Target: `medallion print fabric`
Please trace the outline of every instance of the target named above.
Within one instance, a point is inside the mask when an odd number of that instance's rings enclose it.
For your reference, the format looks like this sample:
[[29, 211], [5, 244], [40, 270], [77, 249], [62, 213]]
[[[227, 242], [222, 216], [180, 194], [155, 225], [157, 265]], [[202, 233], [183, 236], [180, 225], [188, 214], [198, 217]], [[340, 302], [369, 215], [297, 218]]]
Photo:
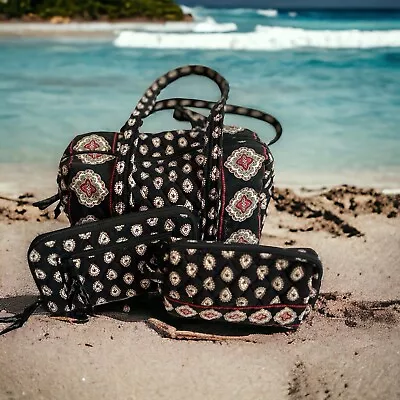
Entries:
[[103, 137], [96, 134], [90, 134], [84, 137], [77, 142], [73, 148], [75, 151], [80, 152], [88, 151], [91, 152], [106, 152], [111, 150], [111, 147], [107, 141]]
[[[212, 69], [199, 65], [191, 65], [174, 69], [157, 79], [145, 92], [128, 120], [118, 133], [106, 132], [93, 132], [77, 136], [69, 145], [62, 157], [57, 181], [59, 186], [59, 194], [36, 204], [42, 209], [58, 199], [59, 203], [56, 209], [56, 215], [63, 210], [73, 225], [138, 211], [142, 211], [176, 205], [183, 205], [199, 217], [202, 237], [209, 240], [232, 241], [238, 235], [232, 235], [242, 229], [250, 230], [259, 240], [272, 188], [273, 170], [272, 157], [266, 144], [261, 141], [255, 133], [241, 127], [224, 125], [224, 117], [227, 112], [262, 120], [273, 126], [277, 134], [272, 143], [279, 139], [283, 129], [272, 116], [257, 110], [226, 104], [230, 86], [222, 76]], [[221, 91], [220, 99], [215, 103], [202, 100], [174, 98], [156, 101], [161, 91], [176, 80], [191, 75], [201, 75], [215, 82]], [[156, 133], [144, 133], [140, 129], [146, 117], [155, 112], [167, 109], [174, 110], [174, 118], [191, 123], [192, 130], [174, 130]], [[192, 111], [188, 107], [210, 109], [208, 117]], [[236, 205], [232, 205], [241, 190], [249, 191]], [[240, 206], [247, 207], [247, 202], [251, 202], [249, 210], [240, 212]]]
[[220, 219], [218, 240], [228, 243], [240, 243], [257, 244], [260, 240], [267, 212], [267, 207], [272, 196], [274, 172], [273, 167], [273, 158], [268, 147], [258, 137], [254, 132], [244, 129], [240, 133], [228, 135], [224, 147], [222, 177], [223, 187], [221, 199], [223, 205], [220, 212]]
[[258, 200], [258, 193], [254, 189], [250, 188], [244, 188], [235, 193], [234, 197], [229, 203], [226, 209], [227, 213], [231, 216], [233, 220], [241, 222], [245, 220], [250, 217], [257, 206]]
[[[121, 130], [124, 134], [123, 146], [131, 146], [132, 173], [126, 172], [131, 188], [130, 207], [141, 209], [178, 202], [202, 216], [202, 227], [203, 239], [223, 241], [234, 238], [233, 233], [243, 227], [237, 223], [246, 220], [247, 227], [259, 240], [272, 188], [273, 170], [272, 157], [266, 144], [261, 141], [255, 133], [243, 128], [223, 125], [224, 113], [229, 112], [261, 119], [273, 125], [279, 138], [282, 128], [274, 118], [256, 110], [252, 110], [225, 104], [229, 87], [226, 81], [214, 71], [201, 66], [191, 66], [181, 68], [160, 78], [148, 89], [128, 121]], [[169, 99], [156, 102], [157, 96], [166, 85], [181, 77], [193, 74], [205, 75], [217, 83], [221, 91], [221, 100], [216, 103], [190, 99]], [[191, 122], [192, 131], [175, 131], [151, 135], [139, 134], [136, 142], [132, 144], [133, 126], [140, 125], [145, 117], [156, 111], [169, 108], [175, 109], [174, 118]], [[236, 208], [226, 208], [236, 193], [230, 193], [232, 187], [239, 187], [242, 182], [248, 182], [247, 192], [251, 192], [251, 198], [242, 198], [243, 205], [247, 209], [239, 215]], [[189, 162], [182, 166], [178, 165], [176, 161], [169, 163], [162, 157], [174, 155], [177, 147], [186, 145], [188, 139], [197, 138], [190, 146], [195, 149], [194, 155], [184, 154], [183, 158], [189, 160], [194, 159], [197, 163]], [[141, 158], [149, 154], [158, 155], [161, 167], [155, 168], [148, 162], [140, 164]], [[211, 112], [208, 118], [182, 107], [196, 107], [209, 108]], [[163, 136], [172, 142], [163, 146], [166, 150], [164, 155], [154, 149], [162, 142]], [[159, 175], [153, 180], [158, 191], [152, 193], [150, 182], [144, 182], [156, 173]], [[158, 193], [170, 193], [171, 177], [176, 187], [172, 196], [163, 197]], [[190, 174], [183, 183], [180, 179], [182, 172]], [[185, 190], [187, 183], [196, 190], [193, 193]], [[172, 172], [166, 169], [170, 167], [175, 168]], [[250, 202], [250, 210], [248, 206], [245, 201]], [[228, 158], [224, 165], [224, 156]], [[150, 168], [144, 172], [143, 167]], [[178, 139], [178, 145], [173, 141]]]
[[[185, 66], [169, 72], [155, 81], [146, 91], [125, 125], [121, 129], [122, 137], [119, 142], [120, 155], [127, 157], [130, 162], [117, 178], [121, 183], [129, 182], [129, 208], [134, 211], [177, 204], [187, 207], [201, 218], [202, 233], [203, 237], [216, 238], [218, 223], [217, 213], [219, 205], [220, 186], [216, 177], [219, 173], [219, 157], [222, 145], [222, 131], [224, 116], [224, 110], [229, 90], [229, 83], [215, 71], [203, 66]], [[198, 75], [208, 77], [218, 85], [221, 95], [219, 101], [213, 105], [205, 125], [188, 130], [167, 131], [154, 134], [139, 133], [139, 129], [145, 118], [153, 112], [158, 96], [164, 88], [178, 79], [190, 75]], [[117, 200], [123, 204], [126, 193], [116, 194]], [[172, 100], [166, 103], [169, 108], [176, 103]], [[125, 212], [121, 208], [116, 212]]]
[[102, 180], [100, 175], [95, 173], [92, 169], [88, 169], [83, 171], [79, 171], [72, 179], [71, 184], [71, 188], [75, 193], [78, 199], [79, 203], [87, 207], [91, 208], [99, 204], [104, 200], [108, 193], [108, 191], [105, 184]]
[[99, 222], [94, 222], [41, 235], [33, 241], [28, 251], [28, 260], [31, 271], [42, 297], [44, 305], [51, 313], [61, 315], [71, 314], [77, 312], [92, 313], [93, 307], [156, 291], [158, 286], [151, 280], [158, 267], [157, 255], [160, 251], [161, 243], [176, 238], [198, 238], [198, 220], [184, 207], [172, 207], [142, 213], [133, 213], [126, 216], [116, 217]]
[[230, 154], [224, 164], [227, 169], [237, 178], [246, 181], [248, 181], [255, 176], [262, 166], [263, 161], [265, 161], [265, 157], [258, 154], [251, 148], [241, 147]]
[[70, 144], [63, 154], [60, 164], [57, 180], [59, 187], [57, 197], [60, 201], [56, 210], [63, 210], [68, 217], [71, 225], [80, 224], [107, 218], [113, 215], [112, 206], [112, 197], [114, 182], [113, 178], [117, 164], [116, 149], [118, 133], [96, 132], [77, 136]]
[[167, 254], [168, 275], [162, 288], [166, 310], [176, 316], [187, 318], [194, 318], [210, 321], [220, 321], [289, 328], [296, 328], [311, 310], [319, 292], [322, 275], [322, 265], [316, 253], [310, 249], [282, 249], [274, 247], [255, 245], [225, 244], [212, 242], [182, 241], [172, 243]]
[[[104, 310], [103, 305], [116, 302], [124, 311], [131, 309], [127, 300], [140, 295], [158, 295], [168, 312], [180, 318], [194, 318], [209, 322], [218, 321], [295, 329], [312, 309], [319, 292], [322, 275], [322, 266], [316, 253], [310, 249], [283, 249], [258, 245], [273, 189], [273, 158], [269, 148], [282, 135], [282, 127], [274, 117], [261, 111], [228, 104], [229, 83], [215, 71], [202, 65], [189, 65], [172, 70], [159, 78], [147, 89], [120, 132], [91, 132], [77, 136], [70, 142], [61, 159], [57, 178], [58, 194], [36, 203], [41, 210], [59, 200], [55, 213], [66, 212], [72, 227], [41, 235], [34, 239], [28, 250], [28, 263], [40, 294], [40, 299], [20, 314], [10, 317], [0, 317], [0, 322], [12, 323], [1, 334], [21, 326], [38, 305], [43, 304], [51, 314], [86, 321], [88, 315]], [[221, 93], [217, 102], [183, 98], [157, 99], [163, 89], [178, 79], [193, 75], [206, 77], [216, 83]], [[157, 111], [171, 109], [176, 120], [190, 123], [191, 129], [146, 133], [141, 130], [145, 118]], [[275, 128], [276, 136], [266, 145], [256, 133], [246, 128], [223, 124], [227, 113], [259, 119]], [[193, 108], [209, 109], [208, 116], [197, 112]]]
[[247, 229], [241, 229], [231, 234], [231, 236], [224, 242], [228, 244], [234, 243], [251, 244], [256, 244], [258, 243], [258, 239], [256, 235], [251, 231]]

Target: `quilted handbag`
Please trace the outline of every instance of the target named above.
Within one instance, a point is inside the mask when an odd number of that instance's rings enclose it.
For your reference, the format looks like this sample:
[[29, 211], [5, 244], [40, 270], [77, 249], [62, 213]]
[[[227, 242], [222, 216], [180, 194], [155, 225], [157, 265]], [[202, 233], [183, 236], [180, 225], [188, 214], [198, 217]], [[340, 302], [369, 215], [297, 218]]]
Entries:
[[[212, 174], [208, 179], [216, 183], [210, 193], [219, 193], [216, 204], [218, 208], [217, 231], [213, 236], [210, 232], [208, 239], [222, 241], [229, 243], [243, 243], [258, 244], [266, 215], [267, 208], [272, 195], [273, 183], [273, 158], [268, 147], [278, 141], [282, 133], [282, 127], [274, 117], [258, 110], [232, 105], [225, 105], [224, 112], [259, 119], [270, 124], [275, 130], [276, 136], [266, 145], [255, 132], [238, 126], [223, 126], [222, 133], [222, 150], [219, 155], [220, 172], [216, 172], [218, 179]], [[154, 107], [154, 111], [170, 108], [174, 109], [174, 118], [181, 121], [189, 121], [192, 125], [193, 129], [198, 128], [206, 129], [207, 123], [207, 118], [201, 114], [192, 111], [187, 107], [212, 109], [216, 103], [192, 99], [173, 98], [157, 102]], [[207, 211], [207, 218], [212, 219], [214, 211]]]
[[19, 315], [12, 317], [0, 318], [0, 322], [12, 322], [12, 326], [6, 329], [3, 333], [21, 326], [38, 305], [43, 304], [52, 315], [66, 316], [79, 320], [87, 320], [87, 314], [92, 314], [103, 304], [116, 302], [147, 293], [157, 291], [157, 286], [150, 278], [157, 268], [157, 255], [161, 250], [160, 241], [167, 242], [176, 238], [198, 238], [198, 221], [190, 211], [183, 207], [176, 206], [146, 212], [129, 214], [43, 234], [34, 239], [28, 250], [28, 264], [40, 293], [40, 300]]
[[[119, 133], [105, 132], [94, 132], [76, 136], [62, 155], [57, 180], [59, 188], [57, 195], [35, 204], [42, 209], [60, 199], [55, 215], [64, 210], [72, 225], [93, 221], [134, 211], [141, 211], [175, 205], [183, 205], [201, 218], [202, 238], [221, 241], [258, 243], [268, 203], [271, 196], [273, 173], [273, 159], [268, 147], [255, 133], [243, 128], [224, 125], [224, 113], [233, 113], [263, 120], [275, 128], [277, 135], [270, 145], [280, 137], [282, 130], [280, 124], [271, 116], [260, 111], [226, 104], [229, 88], [227, 81], [215, 71], [203, 66], [194, 65], [182, 67], [171, 71], [157, 79], [146, 91], [130, 117]], [[176, 98], [156, 101], [162, 89], [178, 79], [193, 74], [207, 77], [216, 82], [221, 92], [220, 100], [215, 103], [200, 100]], [[151, 134], [141, 132], [140, 128], [145, 118], [152, 113], [164, 109], [173, 109], [175, 119], [192, 122], [192, 129], [169, 131]], [[188, 107], [211, 109], [210, 114], [206, 117], [192, 111]]]
[[257, 245], [211, 243], [205, 242], [180, 240], [171, 244], [166, 254], [164, 270], [165, 278], [161, 289], [166, 310], [176, 317], [198, 319], [205, 321], [220, 321], [267, 326], [275, 326], [292, 329], [297, 327], [312, 308], [319, 292], [322, 276], [322, 265], [316, 253], [311, 249], [295, 248], [287, 249]]

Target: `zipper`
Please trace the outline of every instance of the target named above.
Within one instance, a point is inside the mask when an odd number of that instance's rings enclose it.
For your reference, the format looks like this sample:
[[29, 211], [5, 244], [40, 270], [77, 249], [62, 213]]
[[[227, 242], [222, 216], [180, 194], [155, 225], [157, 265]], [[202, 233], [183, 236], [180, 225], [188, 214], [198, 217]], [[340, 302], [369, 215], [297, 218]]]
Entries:
[[294, 249], [284, 249], [272, 246], [257, 245], [251, 244], [225, 244], [221, 242], [216, 242], [208, 243], [210, 242], [182, 241], [177, 241], [172, 245], [181, 248], [190, 248], [205, 249], [212, 248], [227, 251], [231, 250], [235, 251], [256, 252], [260, 253], [263, 252], [278, 255], [286, 256], [290, 255], [295, 258], [304, 258], [315, 262], [319, 265], [321, 265], [321, 261], [317, 255], [306, 253], [300, 253]]
[[160, 160], [167, 161], [171, 161], [176, 159], [186, 154], [192, 154], [200, 151], [205, 149], [200, 145], [197, 147], [193, 148], [190, 150], [186, 150], [175, 153], [169, 156], [162, 157], [144, 156], [139, 156], [135, 158], [135, 163], [138, 162], [149, 161], [153, 161], [155, 162]]
[[107, 151], [94, 151], [86, 150], [84, 151], [80, 151], [76, 152], [76, 151], [71, 155], [74, 156], [82, 154], [91, 154], [95, 153], [96, 154], [100, 154], [116, 156], [116, 154], [115, 152]]
[[[104, 227], [120, 225], [135, 222], [139, 222], [145, 219], [158, 217], [161, 216], [174, 216], [177, 214], [183, 215], [189, 218], [192, 222], [193, 227], [198, 227], [198, 220], [190, 210], [183, 206], [172, 206], [170, 207], [166, 207], [159, 209], [154, 209], [139, 213], [135, 215], [137, 213], [131, 213], [116, 217], [113, 217], [102, 220], [89, 223], [83, 225], [75, 226], [58, 230], [37, 236], [32, 242], [28, 250], [28, 255], [34, 246], [39, 242], [52, 237], [55, 236], [57, 237], [60, 233], [65, 232], [69, 234], [74, 234], [85, 233], [89, 231], [96, 231], [104, 228]], [[199, 236], [198, 230], [194, 229], [196, 240]]]
[[97, 254], [106, 252], [111, 251], [115, 249], [122, 248], [128, 248], [135, 244], [142, 243], [147, 243], [163, 239], [172, 236], [171, 233], [166, 232], [166, 233], [157, 234], [153, 235], [147, 235], [143, 237], [133, 238], [129, 240], [123, 242], [117, 243], [111, 246], [106, 246], [99, 248], [85, 251], [75, 254], [70, 255], [68, 258], [61, 258], [61, 260], [69, 262], [76, 259], [86, 257], [84, 258], [88, 258]]
[[[90, 304], [90, 297], [86, 290], [85, 286], [80, 281], [78, 277], [79, 273], [75, 267], [73, 260], [81, 258], [88, 258], [97, 254], [113, 250], [117, 248], [127, 248], [135, 244], [144, 243], [144, 237], [141, 238], [136, 238], [110, 246], [98, 249], [90, 250], [72, 255], [68, 258], [65, 259], [66, 263], [71, 267], [66, 272], [70, 277], [72, 282], [69, 288], [70, 296], [72, 288], [73, 290], [79, 289], [79, 294], [84, 297], [87, 303], [84, 306], [84, 313], [91, 313], [96, 306]], [[166, 238], [171, 237], [171, 233], [164, 233], [160, 234], [146, 236], [146, 239], [150, 237], [152, 242]], [[107, 304], [118, 302], [128, 299], [130, 297], [125, 297], [107, 301]], [[149, 271], [149, 275], [148, 279], [152, 280], [151, 276], [153, 272]], [[69, 300], [72, 304], [75, 296], [74, 296]], [[75, 289], [73, 286], [74, 284], [78, 286]], [[63, 263], [61, 264], [65, 266], [67, 264]], [[85, 279], [88, 273], [86, 271]], [[65, 281], [64, 284], [68, 286]]]

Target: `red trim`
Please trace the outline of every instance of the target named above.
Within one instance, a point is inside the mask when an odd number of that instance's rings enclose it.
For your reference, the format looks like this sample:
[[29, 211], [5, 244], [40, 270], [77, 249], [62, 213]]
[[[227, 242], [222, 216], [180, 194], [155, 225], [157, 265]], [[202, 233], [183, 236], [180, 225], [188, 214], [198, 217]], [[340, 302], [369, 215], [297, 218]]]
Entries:
[[[262, 233], [262, 227], [261, 208], [261, 204], [259, 203], [258, 211], [259, 227], [259, 239], [261, 239]], [[266, 150], [265, 146], [262, 146], [265, 159], [266, 162], [269, 158], [268, 154]], [[257, 135], [253, 132], [254, 136], [254, 139], [256, 139]], [[264, 191], [264, 185], [261, 190]], [[264, 169], [264, 177], [265, 175], [265, 167]], [[266, 208], [265, 213], [267, 213], [267, 209]]]
[[186, 305], [190, 306], [194, 308], [213, 309], [218, 310], [216, 309], [233, 310], [244, 310], [259, 309], [284, 307], [295, 308], [303, 308], [305, 309], [307, 305], [301, 305], [297, 304], [293, 305], [285, 304], [276, 304], [261, 306], [252, 306], [236, 307], [214, 306], [210, 306], [196, 305], [191, 303], [185, 302], [179, 300], [173, 299], [167, 296], [164, 296], [168, 301], [172, 303], [174, 302], [179, 304]]
[[218, 235], [218, 239], [221, 240], [222, 237], [223, 223], [226, 199], [226, 187], [224, 169], [223, 160], [223, 156], [222, 154], [220, 163], [221, 179], [222, 187], [221, 200], [220, 221], [219, 220], [220, 227]]
[[[114, 215], [113, 214], [113, 188], [114, 181], [116, 168], [117, 163], [119, 159], [119, 158], [116, 154], [115, 157], [115, 161], [110, 180], [109, 191], [109, 197], [110, 195], [109, 202], [110, 216]], [[117, 141], [118, 133], [115, 133], [113, 142], [112, 147], [112, 152], [115, 153], [116, 141]]]

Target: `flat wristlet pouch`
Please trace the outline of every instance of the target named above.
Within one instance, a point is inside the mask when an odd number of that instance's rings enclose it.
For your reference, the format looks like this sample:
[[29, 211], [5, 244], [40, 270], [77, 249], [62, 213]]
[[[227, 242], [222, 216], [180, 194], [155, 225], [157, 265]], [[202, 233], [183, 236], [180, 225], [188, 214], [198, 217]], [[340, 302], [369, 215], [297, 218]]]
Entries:
[[314, 250], [306, 248], [284, 248], [256, 245], [235, 244], [229, 245], [217, 242], [183, 241], [172, 242], [165, 256], [165, 264], [164, 269], [165, 279], [161, 289], [164, 299], [164, 304], [167, 311], [177, 317], [201, 319], [205, 321], [225, 321], [231, 323], [238, 323], [280, 327], [295, 329], [311, 310], [316, 301], [320, 287], [322, 275], [322, 264]]
[[5, 333], [22, 325], [40, 303], [54, 316], [68, 317], [78, 322], [87, 320], [87, 314], [93, 314], [100, 305], [123, 300], [139, 295], [157, 291], [157, 285], [150, 278], [157, 268], [157, 261], [162, 243], [179, 238], [198, 239], [198, 220], [186, 207], [172, 206], [145, 212], [128, 214], [42, 234], [34, 239], [28, 250], [28, 261], [30, 269], [41, 296], [39, 300], [20, 314], [10, 317], [0, 318], [0, 322], [13, 324], [0, 333]]

